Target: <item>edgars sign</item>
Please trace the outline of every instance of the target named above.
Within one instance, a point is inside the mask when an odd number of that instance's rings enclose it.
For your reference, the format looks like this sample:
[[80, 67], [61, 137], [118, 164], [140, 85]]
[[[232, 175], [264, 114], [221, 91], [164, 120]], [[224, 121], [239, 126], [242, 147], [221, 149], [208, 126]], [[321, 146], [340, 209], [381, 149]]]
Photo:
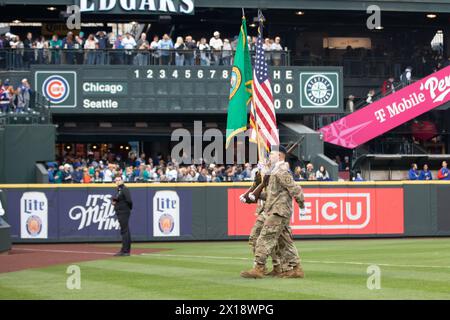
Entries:
[[75, 2], [79, 5], [81, 13], [88, 13], [92, 14], [103, 13], [119, 14], [128, 13], [137, 14], [135, 13], [148, 14], [194, 14], [194, 0], [79, 0]]

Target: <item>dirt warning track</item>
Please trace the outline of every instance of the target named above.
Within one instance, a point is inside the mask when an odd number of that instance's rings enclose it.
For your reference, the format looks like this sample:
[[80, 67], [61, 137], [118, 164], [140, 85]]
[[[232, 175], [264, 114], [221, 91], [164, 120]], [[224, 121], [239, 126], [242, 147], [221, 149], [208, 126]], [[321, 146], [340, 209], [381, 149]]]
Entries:
[[[0, 273], [11, 272], [35, 268], [40, 268], [54, 265], [81, 262], [97, 260], [114, 258], [114, 254], [117, 253], [119, 247], [114, 247], [90, 244], [21, 244], [19, 245], [14, 245], [10, 252], [0, 255]], [[137, 255], [145, 253], [154, 253], [169, 250], [167, 249], [132, 249], [132, 255]]]

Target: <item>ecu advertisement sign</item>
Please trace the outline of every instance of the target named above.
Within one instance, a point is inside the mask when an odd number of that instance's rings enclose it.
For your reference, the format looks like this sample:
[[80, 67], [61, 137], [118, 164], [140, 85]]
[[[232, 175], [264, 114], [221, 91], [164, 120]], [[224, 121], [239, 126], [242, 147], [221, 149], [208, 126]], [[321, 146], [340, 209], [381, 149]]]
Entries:
[[[306, 188], [304, 192], [306, 213], [302, 215], [298, 205], [294, 202], [294, 210], [291, 221], [292, 234], [297, 235], [335, 235], [404, 234], [404, 197], [402, 188]], [[245, 193], [245, 189], [228, 189], [228, 235], [241, 236], [248, 236], [255, 219], [256, 205], [242, 204], [239, 200], [239, 195]]]
[[[146, 67], [130, 66], [99, 66], [70, 67], [64, 66], [32, 66], [35, 89], [50, 101], [54, 113], [87, 114], [104, 114], [182, 113], [223, 114], [227, 112], [230, 91], [231, 69], [225, 66], [150, 66]], [[278, 114], [286, 114], [343, 113], [343, 88], [342, 67], [272, 67], [270, 71], [275, 109]]]

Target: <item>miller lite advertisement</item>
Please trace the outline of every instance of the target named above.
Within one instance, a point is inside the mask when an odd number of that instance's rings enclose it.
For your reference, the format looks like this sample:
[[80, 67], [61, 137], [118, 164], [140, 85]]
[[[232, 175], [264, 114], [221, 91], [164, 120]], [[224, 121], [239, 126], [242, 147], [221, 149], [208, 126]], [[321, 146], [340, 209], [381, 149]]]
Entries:
[[180, 199], [176, 191], [157, 191], [153, 198], [153, 237], [175, 237], [180, 236]]
[[27, 192], [22, 195], [20, 202], [21, 238], [24, 239], [47, 239], [48, 235], [48, 201], [45, 193], [39, 192]]
[[[293, 235], [340, 235], [373, 234], [404, 234], [404, 197], [402, 188], [304, 188], [305, 206], [305, 212], [301, 212], [297, 203], [293, 200], [293, 212], [291, 218], [291, 227]], [[239, 236], [248, 236], [256, 218], [254, 214], [256, 210], [256, 204], [242, 204], [239, 200], [239, 195], [245, 193], [246, 189], [228, 189], [228, 235]]]

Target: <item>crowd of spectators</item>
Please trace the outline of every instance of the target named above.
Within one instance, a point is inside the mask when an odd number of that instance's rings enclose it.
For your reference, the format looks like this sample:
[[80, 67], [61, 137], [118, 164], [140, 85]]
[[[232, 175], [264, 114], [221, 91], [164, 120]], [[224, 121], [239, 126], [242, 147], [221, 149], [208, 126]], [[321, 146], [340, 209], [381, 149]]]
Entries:
[[[203, 37], [197, 42], [190, 34], [184, 37], [178, 36], [174, 42], [167, 33], [160, 37], [156, 35], [150, 40], [145, 32], [138, 37], [130, 33], [116, 35], [102, 31], [87, 35], [82, 31], [77, 35], [69, 31], [64, 38], [55, 33], [49, 40], [42, 36], [35, 38], [32, 33], [28, 33], [22, 42], [20, 36], [8, 33], [0, 37], [0, 49], [11, 49], [12, 55], [10, 63], [15, 69], [28, 68], [32, 64], [86, 64], [90, 65], [123, 64], [144, 66], [149, 65], [169, 65], [173, 64], [180, 66], [201, 65], [205, 66], [214, 65], [232, 65], [234, 52], [237, 46], [238, 35], [232, 39], [222, 38], [220, 32], [216, 31], [210, 39]], [[274, 39], [266, 38], [263, 46], [267, 62], [277, 66], [281, 65], [284, 58], [280, 36]], [[255, 52], [257, 37], [249, 37], [249, 49]]]
[[[408, 179], [411, 180], [433, 180], [433, 176], [429, 168], [428, 164], [424, 164], [422, 170], [420, 171], [418, 170], [418, 166], [415, 162], [411, 166], [411, 168], [408, 173]], [[450, 180], [450, 172], [448, 168], [447, 167], [447, 162], [443, 160], [441, 168], [438, 170], [437, 177], [435, 177], [439, 180]]]
[[[227, 165], [205, 164], [181, 165], [159, 155], [154, 159], [143, 154], [138, 157], [132, 153], [125, 161], [120, 155], [107, 154], [100, 159], [95, 159], [93, 153], [89, 152], [86, 160], [68, 155], [60, 161], [51, 162], [47, 163], [49, 183], [108, 183], [113, 182], [115, 177], [122, 176], [125, 182], [132, 183], [173, 182], [232, 182], [253, 181], [258, 170], [257, 165], [246, 164], [242, 165]], [[296, 166], [292, 172], [296, 181], [331, 181], [330, 176], [325, 167], [321, 166], [316, 172], [310, 162], [306, 167]]]
[[14, 86], [11, 84], [9, 78], [4, 81], [0, 80], [0, 114], [9, 113], [22, 113], [27, 112], [30, 108], [30, 104], [32, 100], [33, 92], [29, 83], [27, 79], [23, 79], [20, 85]]

